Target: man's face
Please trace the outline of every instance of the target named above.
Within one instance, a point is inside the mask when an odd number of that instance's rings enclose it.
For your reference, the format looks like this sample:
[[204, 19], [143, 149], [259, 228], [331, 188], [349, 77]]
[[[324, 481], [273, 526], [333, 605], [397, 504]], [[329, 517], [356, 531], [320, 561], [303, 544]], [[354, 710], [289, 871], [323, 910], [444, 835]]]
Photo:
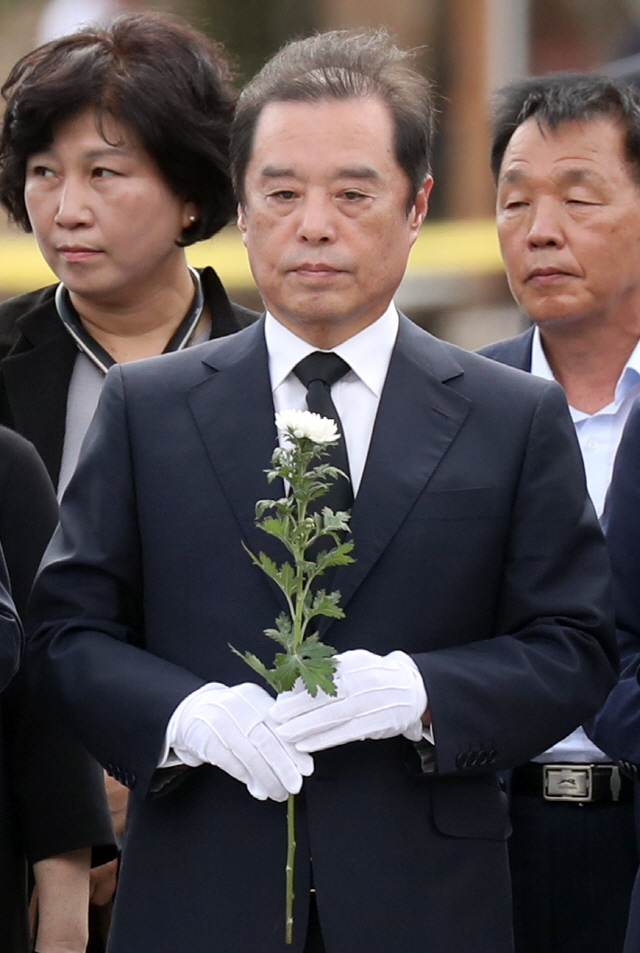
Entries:
[[568, 122], [553, 131], [530, 118], [515, 131], [506, 149], [499, 175], [497, 203], [497, 228], [511, 291], [525, 313], [537, 323], [545, 324], [549, 329], [579, 321], [589, 325], [607, 323], [640, 329], [640, 192], [624, 153], [622, 128], [614, 119], [603, 116], [584, 121]]
[[279, 321], [302, 337], [321, 346], [331, 347], [375, 321], [386, 309], [403, 276], [409, 252], [426, 213], [431, 182], [428, 178], [407, 214], [408, 180], [394, 156], [392, 120], [384, 104], [373, 97], [340, 101], [332, 100], [315, 103], [279, 102], [268, 104], [261, 114], [255, 132], [252, 156], [245, 175], [245, 204], [239, 208], [239, 225], [256, 282], [266, 306]]

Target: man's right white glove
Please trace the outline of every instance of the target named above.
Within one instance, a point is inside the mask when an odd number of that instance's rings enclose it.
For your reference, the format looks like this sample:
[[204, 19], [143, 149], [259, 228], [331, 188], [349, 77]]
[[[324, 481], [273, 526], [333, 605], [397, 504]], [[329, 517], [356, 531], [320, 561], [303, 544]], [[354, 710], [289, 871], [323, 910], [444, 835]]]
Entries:
[[175, 710], [168, 725], [166, 738], [175, 755], [185, 764], [194, 767], [204, 763], [215, 765], [245, 784], [252, 795], [261, 800], [285, 801], [289, 795], [300, 792], [304, 777], [312, 774], [314, 765], [311, 755], [297, 751], [293, 745], [279, 738], [274, 731], [275, 725], [268, 713], [274, 702], [273, 697], [257, 684], [245, 683], [231, 687], [216, 683], [209, 683], [186, 697]]

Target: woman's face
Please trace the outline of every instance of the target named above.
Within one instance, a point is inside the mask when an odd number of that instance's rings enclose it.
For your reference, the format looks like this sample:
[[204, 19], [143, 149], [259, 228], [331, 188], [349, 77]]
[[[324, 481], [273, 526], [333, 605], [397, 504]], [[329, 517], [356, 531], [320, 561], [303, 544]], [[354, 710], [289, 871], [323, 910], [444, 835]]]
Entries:
[[98, 128], [94, 111], [89, 109], [60, 124], [48, 148], [29, 157], [26, 168], [25, 202], [31, 225], [41, 251], [49, 266], [75, 297], [120, 307], [141, 300], [171, 278], [177, 268], [184, 267], [184, 252], [175, 243], [196, 212], [195, 206], [175, 195], [163, 178], [155, 162], [127, 127], [108, 117], [104, 119], [103, 126], [107, 141]]

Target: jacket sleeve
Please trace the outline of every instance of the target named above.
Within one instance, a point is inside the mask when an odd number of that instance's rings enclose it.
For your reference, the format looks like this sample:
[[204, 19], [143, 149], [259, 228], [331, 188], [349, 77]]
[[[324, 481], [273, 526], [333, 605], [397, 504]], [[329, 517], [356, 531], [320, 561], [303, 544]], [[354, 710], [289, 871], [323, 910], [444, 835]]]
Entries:
[[545, 388], [533, 413], [514, 495], [502, 565], [494, 636], [483, 640], [414, 656], [426, 685], [433, 722], [437, 768], [440, 773], [509, 768], [531, 759], [585, 721], [602, 703], [615, 680], [617, 665], [609, 568], [604, 540], [586, 490], [580, 453], [562, 392], [556, 386]]
[[205, 682], [177, 665], [144, 650], [144, 604], [141, 550], [132, 456], [128, 433], [121, 369], [115, 366], [108, 374], [97, 413], [88, 432], [77, 470], [63, 498], [60, 524], [45, 555], [43, 567], [35, 586], [30, 609], [28, 655], [36, 684], [62, 714], [75, 736], [80, 737], [97, 760], [118, 780], [146, 795], [149, 790], [163, 745], [166, 726], [174, 709], [182, 699]]
[[640, 765], [640, 685], [638, 681], [640, 666], [640, 406], [636, 404], [632, 410], [617, 454], [612, 481], [607, 499], [603, 521], [612, 565], [617, 634], [621, 665], [620, 679], [609, 695], [603, 707], [586, 727], [588, 736], [614, 760]]
[[0, 550], [0, 691], [5, 689], [17, 671], [21, 656], [23, 639], [22, 630], [11, 596], [8, 575], [4, 559]]

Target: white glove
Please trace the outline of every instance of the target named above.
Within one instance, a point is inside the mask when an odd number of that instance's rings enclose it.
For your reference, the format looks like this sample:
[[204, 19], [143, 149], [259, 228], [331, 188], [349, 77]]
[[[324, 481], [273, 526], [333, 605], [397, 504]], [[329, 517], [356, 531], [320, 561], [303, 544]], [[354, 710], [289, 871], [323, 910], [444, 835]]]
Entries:
[[304, 777], [313, 772], [313, 759], [276, 735], [269, 713], [274, 698], [254, 682], [230, 687], [211, 682], [186, 697], [172, 714], [166, 736], [175, 755], [185, 764], [194, 767], [204, 763], [215, 765], [245, 784], [252, 795], [261, 800], [283, 801], [300, 791]]
[[334, 679], [338, 694], [333, 697], [319, 690], [315, 698], [308, 693], [299, 678], [291, 691], [280, 694], [271, 711], [272, 719], [281, 725], [276, 730], [281, 740], [295, 744], [300, 753], [322, 750], [358, 740], [390, 738], [401, 734], [413, 741], [421, 740], [422, 732], [422, 717], [427, 707], [427, 696], [423, 680], [414, 661], [402, 651], [395, 651], [385, 656], [379, 656], [365, 650], [352, 650], [335, 656], [337, 667]]

